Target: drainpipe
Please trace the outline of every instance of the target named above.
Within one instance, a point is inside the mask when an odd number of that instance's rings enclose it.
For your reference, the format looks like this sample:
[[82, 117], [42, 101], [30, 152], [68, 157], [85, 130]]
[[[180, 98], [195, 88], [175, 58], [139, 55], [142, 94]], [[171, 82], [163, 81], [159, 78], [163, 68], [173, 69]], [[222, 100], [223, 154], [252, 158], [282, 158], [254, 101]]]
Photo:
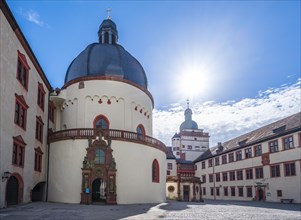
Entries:
[[48, 105], [47, 122], [47, 147], [48, 145], [47, 152], [47, 164], [46, 181], [46, 203], [48, 200], [48, 190], [49, 174], [49, 165], [50, 145], [48, 141], [49, 129], [49, 109], [50, 93], [54, 92], [52, 91], [54, 90], [50, 91], [49, 90], [48, 97]]
[[213, 190], [214, 194], [213, 192], [214, 196], [214, 200], [216, 200], [216, 186], [215, 188], [216, 184], [215, 180], [216, 181], [215, 171], [214, 167], [215, 169], [215, 162], [213, 157], [212, 159], [213, 173], [213, 187], [214, 189]]

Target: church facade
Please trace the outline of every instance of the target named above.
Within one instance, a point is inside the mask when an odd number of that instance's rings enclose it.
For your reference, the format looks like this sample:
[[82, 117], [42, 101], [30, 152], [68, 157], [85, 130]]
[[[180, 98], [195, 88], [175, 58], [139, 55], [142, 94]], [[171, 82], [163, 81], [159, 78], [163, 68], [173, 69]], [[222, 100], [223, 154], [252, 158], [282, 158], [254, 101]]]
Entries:
[[64, 86], [60, 89], [53, 90], [37, 60], [8, 7], [5, 1], [1, 0], [1, 21], [1, 51], [5, 51], [1, 56], [1, 110], [0, 114], [1, 128], [0, 151], [1, 163], [0, 172], [2, 177], [0, 203], [1, 208], [9, 205], [20, 204], [38, 200], [45, 201], [88, 204], [94, 203], [109, 204], [156, 203], [165, 201], [166, 160], [167, 148], [163, 143], [152, 137], [152, 112], [154, 105], [153, 97], [147, 88], [147, 78], [143, 68], [139, 62], [118, 43], [118, 33], [116, 25], [110, 18], [104, 20], [99, 27], [97, 43], [92, 43], [72, 61], [66, 73]]

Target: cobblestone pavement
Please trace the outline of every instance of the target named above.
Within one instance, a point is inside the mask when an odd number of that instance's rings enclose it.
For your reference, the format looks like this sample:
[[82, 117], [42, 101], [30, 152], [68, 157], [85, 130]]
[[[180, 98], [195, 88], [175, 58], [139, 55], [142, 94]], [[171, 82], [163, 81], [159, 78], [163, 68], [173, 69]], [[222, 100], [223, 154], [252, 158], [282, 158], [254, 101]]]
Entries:
[[170, 201], [156, 205], [152, 204], [122, 205], [87, 205], [69, 204], [36, 202], [8, 208], [4, 209], [0, 209], [0, 219], [3, 220], [53, 220], [80, 220], [89, 219], [93, 220], [100, 219], [106, 220], [115, 219], [135, 220], [170, 219], [186, 219], [184, 220], [194, 219], [198, 220], [203, 219], [210, 220], [219, 219], [227, 219], [236, 220], [240, 219], [265, 220], [301, 220], [301, 204], [284, 204], [278, 203], [256, 202], [226, 201], [217, 201], [207, 200], [203, 203], [193, 203]]

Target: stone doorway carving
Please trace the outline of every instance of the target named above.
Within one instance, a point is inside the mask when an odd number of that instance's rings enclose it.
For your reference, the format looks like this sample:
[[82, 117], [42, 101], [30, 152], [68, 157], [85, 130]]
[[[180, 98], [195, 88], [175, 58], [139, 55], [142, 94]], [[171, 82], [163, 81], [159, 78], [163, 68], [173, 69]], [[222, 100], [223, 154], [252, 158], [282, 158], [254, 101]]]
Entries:
[[106, 204], [117, 204], [116, 183], [116, 164], [114, 159], [112, 155], [111, 140], [109, 139], [105, 140], [103, 139], [101, 131], [98, 131], [97, 139], [92, 143], [92, 139], [89, 139], [89, 145], [86, 149], [87, 153], [85, 157], [83, 162], [82, 175], [82, 185], [81, 200], [81, 204], [90, 204], [93, 202], [103, 202]]

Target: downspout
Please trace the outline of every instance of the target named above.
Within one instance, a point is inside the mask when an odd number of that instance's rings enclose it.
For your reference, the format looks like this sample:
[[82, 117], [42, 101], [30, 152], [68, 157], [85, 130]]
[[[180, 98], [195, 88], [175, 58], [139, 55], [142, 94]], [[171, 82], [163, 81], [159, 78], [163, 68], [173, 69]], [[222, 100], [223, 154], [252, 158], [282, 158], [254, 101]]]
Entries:
[[49, 132], [49, 109], [50, 97], [50, 93], [54, 91], [52, 90], [53, 91], [49, 91], [48, 96], [48, 106], [47, 123], [47, 147], [48, 145], [47, 152], [48, 150], [47, 155], [47, 165], [46, 182], [46, 202], [48, 202], [48, 190], [49, 174], [49, 165], [50, 145], [48, 140]]
[[214, 200], [216, 200], [216, 183], [215, 180], [216, 182], [215, 168], [214, 170], [215, 166], [215, 162], [214, 158], [212, 158], [213, 172], [213, 187], [214, 189], [213, 190], [214, 194], [213, 192], [214, 196]]

